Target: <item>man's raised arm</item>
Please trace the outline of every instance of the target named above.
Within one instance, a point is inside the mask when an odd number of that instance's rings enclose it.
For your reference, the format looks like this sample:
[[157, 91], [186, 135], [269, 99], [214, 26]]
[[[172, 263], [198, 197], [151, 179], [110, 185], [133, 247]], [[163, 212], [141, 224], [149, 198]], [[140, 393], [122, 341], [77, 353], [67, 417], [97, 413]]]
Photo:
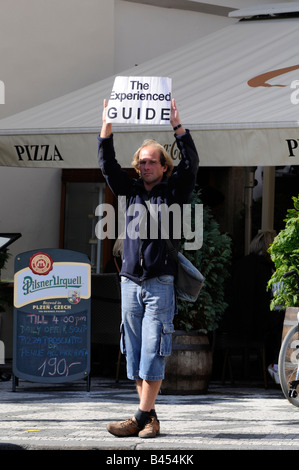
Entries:
[[100, 137], [105, 138], [110, 136], [112, 132], [112, 124], [106, 122], [107, 110], [107, 101], [105, 98], [103, 104], [102, 122], [102, 126], [100, 134]]
[[181, 123], [177, 107], [174, 99], [172, 99], [171, 104], [171, 111], [170, 122], [176, 135], [181, 135], [185, 133], [186, 133], [186, 131], [184, 127]]

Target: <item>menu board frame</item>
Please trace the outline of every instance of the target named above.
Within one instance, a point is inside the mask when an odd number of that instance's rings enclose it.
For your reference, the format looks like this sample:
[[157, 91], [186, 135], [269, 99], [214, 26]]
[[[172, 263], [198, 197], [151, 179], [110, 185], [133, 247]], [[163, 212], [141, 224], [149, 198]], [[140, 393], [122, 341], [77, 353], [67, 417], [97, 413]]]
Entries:
[[13, 391], [15, 391], [19, 379], [42, 383], [62, 383], [86, 378], [87, 384], [87, 389], [90, 390], [91, 284], [91, 265], [87, 255], [70, 250], [58, 249], [32, 250], [18, 255], [15, 259], [14, 292], [13, 362]]

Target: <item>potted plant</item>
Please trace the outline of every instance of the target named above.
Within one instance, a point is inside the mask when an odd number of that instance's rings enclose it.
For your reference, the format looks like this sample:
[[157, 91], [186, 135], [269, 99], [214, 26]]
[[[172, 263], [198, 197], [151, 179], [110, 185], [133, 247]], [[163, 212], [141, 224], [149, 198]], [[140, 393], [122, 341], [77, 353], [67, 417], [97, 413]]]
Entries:
[[299, 276], [299, 197], [293, 197], [294, 208], [288, 210], [285, 221], [285, 228], [281, 230], [274, 240], [268, 251], [275, 266], [275, 270], [268, 284], [268, 288], [271, 288], [273, 292], [273, 298], [271, 304], [272, 311], [276, 308], [286, 309], [283, 336], [285, 335], [287, 329], [297, 322], [297, 314], [299, 310], [299, 296], [296, 275], [292, 276], [284, 277], [286, 273], [293, 271]]
[[0, 273], [2, 268], [3, 269], [4, 268], [7, 261], [9, 257], [9, 253], [8, 255], [7, 251], [0, 251]]
[[[175, 332], [173, 336], [173, 348], [172, 355], [166, 359], [166, 374], [162, 390], [183, 393], [203, 393], [207, 390], [212, 368], [212, 354], [208, 334], [216, 330], [219, 325], [227, 306], [225, 299], [225, 284], [230, 274], [231, 258], [231, 240], [229, 236], [220, 232], [219, 225], [214, 218], [209, 207], [203, 205], [203, 243], [201, 249], [194, 251], [184, 250], [182, 245], [180, 251], [198, 268], [205, 278], [205, 282], [196, 303], [178, 300], [178, 313], [174, 319]], [[190, 205], [201, 204], [200, 193], [194, 190]]]

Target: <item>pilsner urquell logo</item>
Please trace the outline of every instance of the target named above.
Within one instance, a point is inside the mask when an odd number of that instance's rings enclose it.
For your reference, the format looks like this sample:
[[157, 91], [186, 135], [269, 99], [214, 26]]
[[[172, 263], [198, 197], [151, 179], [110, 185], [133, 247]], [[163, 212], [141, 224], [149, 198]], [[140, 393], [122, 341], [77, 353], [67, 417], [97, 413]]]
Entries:
[[72, 278], [69, 278], [57, 276], [52, 276], [51, 279], [46, 279], [42, 281], [37, 281], [39, 280], [34, 279], [30, 276], [25, 276], [23, 282], [23, 286], [22, 288], [25, 295], [41, 290], [54, 288], [61, 287], [64, 289], [68, 289], [69, 287], [76, 288], [82, 287], [82, 280], [81, 276], [77, 276]]
[[47, 275], [53, 268], [53, 261], [51, 257], [46, 253], [43, 253], [39, 252], [37, 253], [36, 253], [30, 258], [29, 263], [29, 267], [34, 274], [43, 275]]
[[80, 288], [82, 285], [82, 280], [81, 276], [77, 276], [73, 278], [61, 278], [63, 277], [53, 275], [50, 279], [41, 280], [41, 281], [34, 279], [30, 276], [25, 276], [23, 280], [23, 284], [22, 288], [24, 295], [27, 295], [34, 292], [46, 289], [60, 287], [66, 289], [70, 287], [75, 288]]
[[[70, 277], [72, 278], [58, 276], [53, 274], [50, 278], [44, 278], [41, 280], [36, 279], [29, 275], [24, 277], [23, 282], [23, 286], [22, 288], [24, 295], [27, 295], [34, 292], [54, 288], [60, 288], [67, 289], [71, 287], [73, 289], [79, 289], [82, 285], [82, 281], [81, 276]], [[37, 252], [30, 258], [29, 263], [29, 267], [33, 274], [45, 277], [49, 272], [53, 270], [53, 261], [49, 254], [40, 252]]]

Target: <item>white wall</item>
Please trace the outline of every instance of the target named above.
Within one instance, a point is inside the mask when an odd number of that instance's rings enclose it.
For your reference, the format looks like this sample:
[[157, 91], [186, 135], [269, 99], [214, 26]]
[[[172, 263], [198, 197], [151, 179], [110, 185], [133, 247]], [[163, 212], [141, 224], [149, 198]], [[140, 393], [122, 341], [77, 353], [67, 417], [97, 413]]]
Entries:
[[1, 0], [0, 29], [0, 79], [5, 83], [5, 105], [0, 105], [0, 118], [16, 113], [104, 78], [112, 74], [114, 65], [114, 1], [108, 0]]
[[9, 248], [9, 253], [12, 255], [6, 269], [2, 270], [1, 275], [2, 279], [12, 279], [14, 270], [14, 258], [18, 253], [35, 249], [44, 248], [58, 248], [59, 240], [60, 206], [61, 184], [60, 170], [50, 169], [7, 168], [0, 168], [0, 232], [21, 233], [22, 237], [12, 244]]

